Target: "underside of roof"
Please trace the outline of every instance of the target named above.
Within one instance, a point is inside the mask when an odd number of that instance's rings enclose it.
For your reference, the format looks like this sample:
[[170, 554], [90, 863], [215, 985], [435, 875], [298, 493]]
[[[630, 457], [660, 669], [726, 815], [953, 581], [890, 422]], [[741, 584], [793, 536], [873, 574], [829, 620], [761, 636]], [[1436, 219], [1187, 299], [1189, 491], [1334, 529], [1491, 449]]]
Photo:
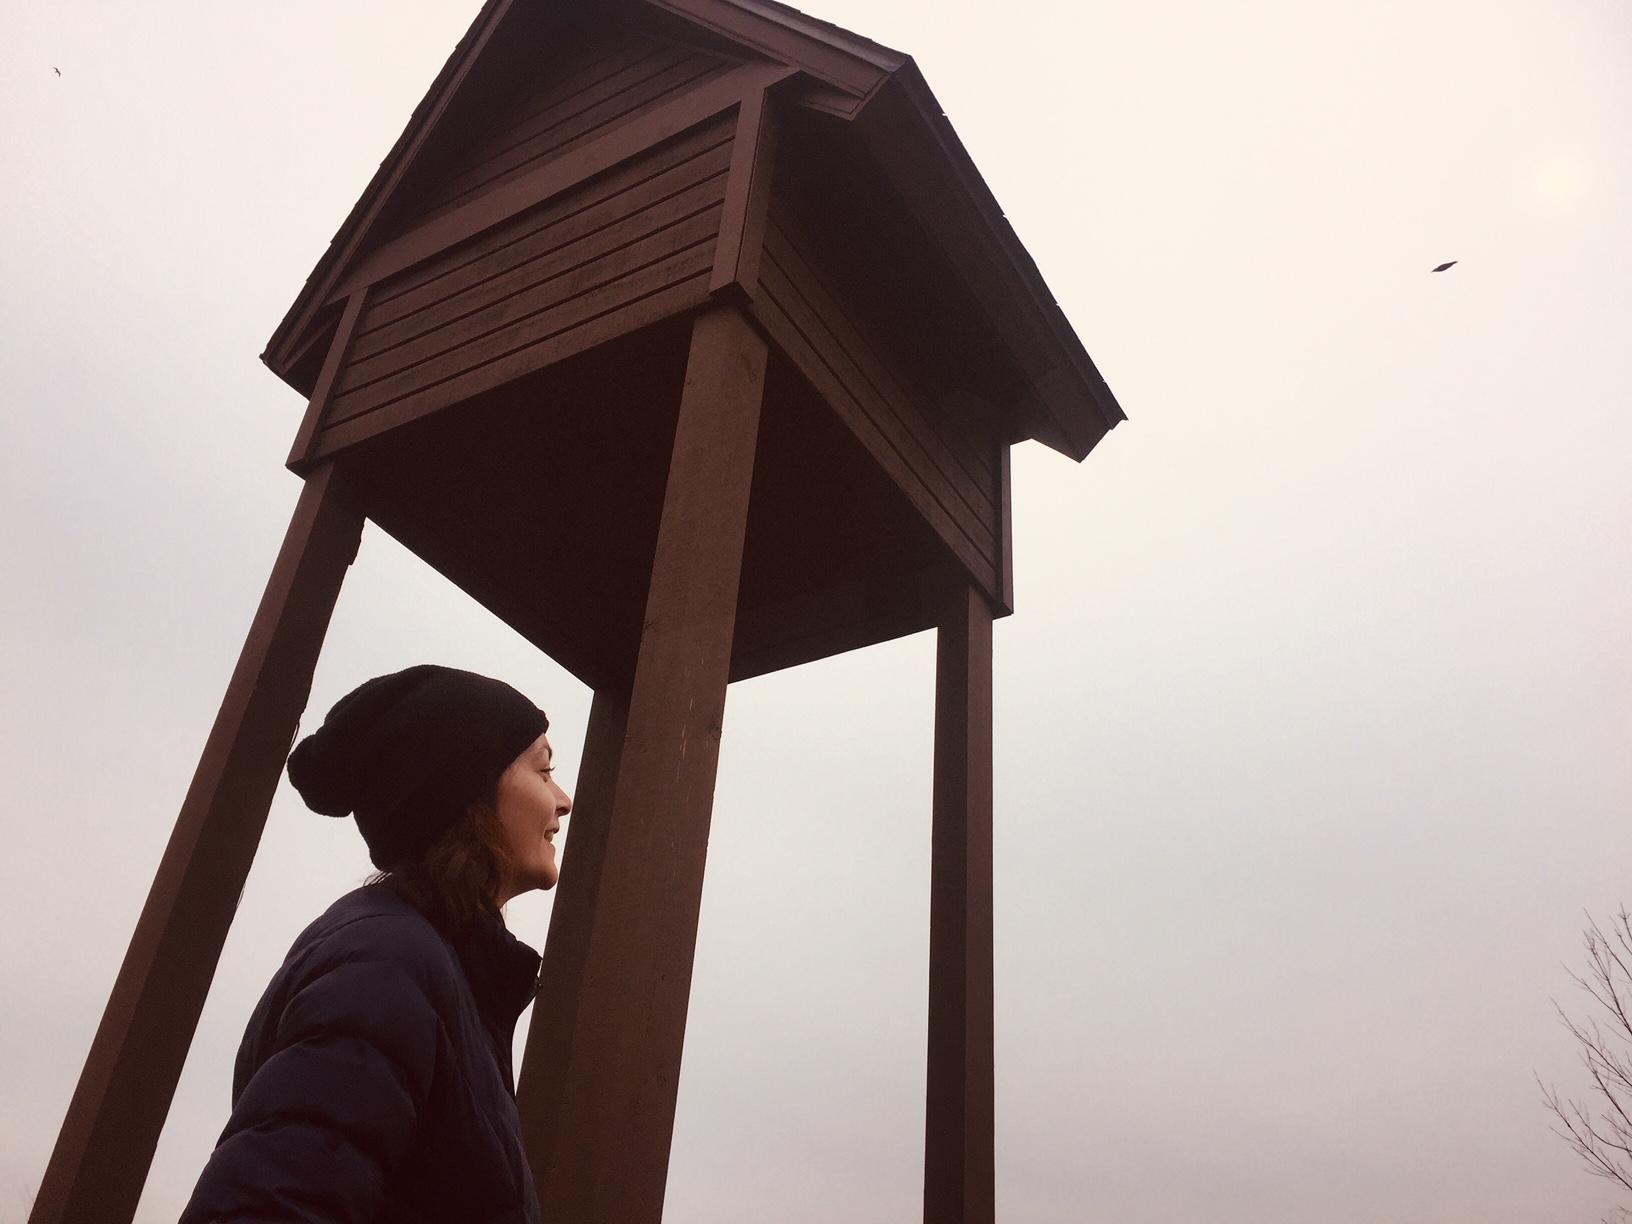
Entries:
[[396, 199], [444, 125], [457, 125], [459, 109], [509, 47], [535, 43], [565, 22], [613, 22], [743, 59], [787, 65], [798, 74], [787, 94], [794, 104], [847, 125], [958, 270], [1032, 384], [1021, 432], [1080, 460], [1124, 414], [1056, 302], [910, 57], [772, 0], [493, 0], [486, 0], [268, 342], [262, 359], [283, 379], [308, 394], [341, 310], [336, 291], [351, 268], [382, 239]]

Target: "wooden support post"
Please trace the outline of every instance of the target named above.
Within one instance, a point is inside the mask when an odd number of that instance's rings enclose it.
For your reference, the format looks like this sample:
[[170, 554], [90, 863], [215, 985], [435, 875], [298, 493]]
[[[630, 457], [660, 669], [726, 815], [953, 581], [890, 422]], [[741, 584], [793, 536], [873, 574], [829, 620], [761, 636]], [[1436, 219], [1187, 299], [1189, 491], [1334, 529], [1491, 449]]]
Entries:
[[556, 1034], [558, 1049], [533, 1051], [545, 1064], [529, 1074], [550, 1079], [549, 1092], [530, 1098], [529, 1107], [557, 1113], [543, 1165], [535, 1169], [544, 1219], [659, 1224], [665, 1189], [732, 641], [740, 570], [767, 355], [765, 343], [733, 306], [716, 306], [696, 317], [622, 748], [577, 988], [570, 1034]]
[[539, 986], [518, 1081], [517, 1096], [527, 1157], [535, 1172], [550, 1166], [562, 1122], [561, 1072], [571, 1061], [589, 937], [599, 895], [617, 776], [627, 727], [628, 697], [605, 689], [595, 691], [584, 742], [572, 812], [544, 952]]
[[958, 591], [948, 603], [938, 631], [934, 751], [930, 964], [924, 1224], [992, 1224], [995, 1212], [994, 1177], [993, 949], [992, 904], [992, 609], [973, 587]]
[[30, 1224], [114, 1224], [131, 1219], [301, 714], [309, 695], [313, 670], [342, 581], [359, 543], [364, 516], [343, 500], [339, 476], [330, 464], [308, 478], [125, 956], [30, 1215]]

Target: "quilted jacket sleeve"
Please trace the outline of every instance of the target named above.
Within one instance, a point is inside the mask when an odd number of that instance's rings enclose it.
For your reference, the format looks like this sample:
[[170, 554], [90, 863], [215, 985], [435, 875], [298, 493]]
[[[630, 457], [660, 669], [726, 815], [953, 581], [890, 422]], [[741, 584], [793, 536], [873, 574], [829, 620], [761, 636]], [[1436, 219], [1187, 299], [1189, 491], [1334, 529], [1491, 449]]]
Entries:
[[258, 1065], [237, 1096], [231, 1116], [180, 1224], [362, 1224], [374, 1220], [394, 1171], [410, 1153], [429, 1093], [443, 1039], [443, 1025], [426, 988], [425, 971], [413, 958], [352, 942], [324, 955], [296, 982], [278, 1014], [267, 1018], [263, 1048], [257, 1051]]

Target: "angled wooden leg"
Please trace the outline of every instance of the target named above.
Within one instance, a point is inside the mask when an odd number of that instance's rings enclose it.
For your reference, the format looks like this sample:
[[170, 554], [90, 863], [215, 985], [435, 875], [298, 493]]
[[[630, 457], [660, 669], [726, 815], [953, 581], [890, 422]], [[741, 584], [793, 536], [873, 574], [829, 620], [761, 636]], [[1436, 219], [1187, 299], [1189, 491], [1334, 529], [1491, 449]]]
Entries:
[[344, 501], [332, 464], [309, 476], [137, 925], [67, 1113], [30, 1217], [31, 1224], [112, 1224], [131, 1220], [301, 713], [309, 695], [313, 671], [345, 573], [356, 552], [364, 517]]
[[530, 1024], [516, 1095], [530, 1167], [538, 1171], [550, 1165], [563, 1117], [559, 1072], [571, 1061], [588, 941], [600, 888], [615, 788], [628, 719], [628, 700], [623, 694], [598, 689], [593, 697], [571, 816], [543, 959], [539, 990]]
[[980, 593], [968, 587], [950, 599], [938, 632], [932, 842], [931, 931], [924, 1217], [926, 1224], [991, 1224], [994, 1218], [994, 1122], [992, 885], [992, 611]]
[[544, 1061], [537, 1074], [551, 1077], [548, 1106], [558, 1114], [542, 1164], [535, 1169], [544, 1219], [615, 1224], [659, 1224], [664, 1194], [690, 985], [767, 351], [764, 343], [733, 307], [715, 307], [696, 317], [635, 676], [582, 959], [570, 1034], [556, 1033], [557, 1049], [534, 1051]]

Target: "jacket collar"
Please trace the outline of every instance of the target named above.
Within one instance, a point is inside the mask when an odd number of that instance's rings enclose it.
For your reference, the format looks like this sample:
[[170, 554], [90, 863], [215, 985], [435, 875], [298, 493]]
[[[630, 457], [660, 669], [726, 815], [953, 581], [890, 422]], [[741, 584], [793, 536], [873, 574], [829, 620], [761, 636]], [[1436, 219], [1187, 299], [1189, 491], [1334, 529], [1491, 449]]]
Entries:
[[537, 952], [510, 932], [498, 913], [484, 917], [452, 942], [485, 1024], [508, 1045], [520, 1014], [534, 997], [538, 987], [541, 958]]

